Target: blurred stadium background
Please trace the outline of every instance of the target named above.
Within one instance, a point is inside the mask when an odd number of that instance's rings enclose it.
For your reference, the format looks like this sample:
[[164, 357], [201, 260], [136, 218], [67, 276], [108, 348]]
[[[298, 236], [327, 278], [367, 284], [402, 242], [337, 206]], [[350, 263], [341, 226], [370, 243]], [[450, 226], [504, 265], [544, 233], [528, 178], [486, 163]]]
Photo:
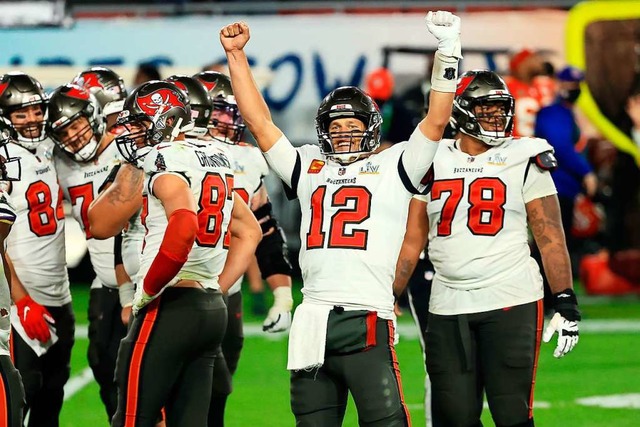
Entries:
[[[229, 22], [244, 20], [251, 25], [252, 39], [247, 50], [276, 122], [295, 144], [315, 143], [314, 116], [318, 104], [325, 94], [344, 83], [363, 87], [368, 73], [384, 65], [394, 76], [393, 96], [413, 110], [408, 94], [425, 79], [431, 53], [436, 47], [426, 32], [421, 15], [428, 9], [452, 10], [463, 18], [464, 70], [486, 67], [508, 75], [511, 56], [525, 47], [534, 50], [556, 69], [570, 64], [585, 70], [587, 77], [577, 115], [584, 142], [578, 149], [591, 161], [601, 180], [600, 196], [586, 212], [576, 211], [577, 219], [596, 228], [582, 237], [574, 255], [576, 284], [584, 310], [584, 332], [577, 350], [565, 359], [552, 361], [551, 348], [543, 347], [536, 392], [536, 419], [541, 426], [637, 426], [640, 422], [640, 298], [640, 218], [638, 200], [640, 153], [632, 138], [624, 106], [627, 97], [640, 93], [640, 1], [411, 1], [338, 1], [70, 0], [0, 1], [0, 73], [20, 69], [38, 78], [49, 91], [71, 79], [78, 72], [95, 64], [114, 68], [131, 88], [141, 65], [155, 66], [164, 77], [177, 73], [191, 74], [208, 66], [224, 67], [224, 54], [218, 42], [218, 29]], [[283, 426], [295, 423], [289, 411], [285, 337], [265, 337], [257, 326], [261, 319], [252, 315], [247, 307], [247, 339], [230, 401], [228, 426], [268, 425]], [[62, 422], [63, 426], [107, 425], [86, 358], [86, 302], [92, 273], [83, 236], [73, 219], [68, 220], [67, 256], [72, 275], [78, 334]], [[422, 406], [424, 371], [416, 332], [408, 314], [400, 319], [402, 337], [398, 349], [407, 400], [416, 425], [423, 425], [424, 413]], [[298, 246], [299, 206], [286, 200], [277, 181], [270, 177], [268, 186], [277, 214], [288, 235], [294, 259]], [[613, 272], [608, 261], [612, 252], [624, 249], [624, 269]], [[622, 213], [610, 207], [612, 196], [628, 200]], [[355, 411], [351, 407], [345, 425], [356, 425]], [[617, 168], [627, 168], [622, 179], [615, 180]]]

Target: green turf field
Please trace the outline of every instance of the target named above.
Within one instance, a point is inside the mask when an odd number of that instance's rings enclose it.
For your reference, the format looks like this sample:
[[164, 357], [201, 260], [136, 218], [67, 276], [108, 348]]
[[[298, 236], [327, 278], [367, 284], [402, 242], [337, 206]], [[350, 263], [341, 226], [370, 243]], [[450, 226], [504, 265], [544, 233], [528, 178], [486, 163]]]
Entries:
[[[635, 427], [640, 425], [640, 300], [636, 298], [615, 299], [599, 298], [591, 299], [583, 298], [582, 308], [585, 320], [578, 347], [565, 358], [557, 360], [552, 357], [553, 345], [543, 345], [539, 364], [535, 397], [537, 404], [535, 412], [536, 424], [541, 426], [586, 427]], [[229, 401], [226, 420], [229, 427], [266, 426], [270, 427], [291, 426], [295, 424], [289, 409], [289, 387], [286, 366], [286, 339], [282, 337], [268, 337], [257, 332], [259, 319], [247, 313], [246, 320], [250, 325], [239, 368], [234, 380], [235, 389]], [[99, 427], [108, 425], [103, 408], [99, 400], [97, 387], [92, 380], [86, 359], [87, 339], [79, 337], [76, 342], [72, 362], [72, 381], [67, 385], [75, 390], [68, 393], [61, 419], [61, 427]], [[414, 426], [424, 425], [423, 394], [424, 372], [420, 347], [408, 313], [400, 319], [400, 327], [404, 333], [397, 347], [406, 401], [410, 409]], [[86, 324], [86, 302], [89, 288], [77, 286], [73, 290], [78, 325]], [[592, 399], [598, 396], [609, 397], [608, 407], [590, 406], [577, 400], [590, 398], [602, 406], [603, 399]], [[344, 426], [358, 426], [354, 408], [349, 406]], [[486, 426], [493, 426], [487, 409], [482, 420]]]

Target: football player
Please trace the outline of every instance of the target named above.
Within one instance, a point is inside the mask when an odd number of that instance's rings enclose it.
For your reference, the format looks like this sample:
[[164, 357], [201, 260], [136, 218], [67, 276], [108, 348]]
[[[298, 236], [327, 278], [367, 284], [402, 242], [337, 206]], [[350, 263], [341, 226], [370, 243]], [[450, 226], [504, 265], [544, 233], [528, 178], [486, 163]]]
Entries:
[[[429, 224], [429, 257], [435, 268], [429, 307], [429, 316], [426, 334], [426, 363], [432, 386], [433, 425], [479, 425], [485, 394], [495, 423], [499, 426], [533, 426], [533, 393], [540, 342], [549, 340], [556, 331], [559, 335], [554, 357], [562, 357], [577, 345], [580, 314], [572, 287], [571, 269], [565, 242], [556, 190], [549, 172], [556, 164], [552, 148], [545, 140], [533, 138], [512, 138], [514, 100], [502, 79], [494, 72], [479, 70], [464, 73], [459, 79], [451, 122], [461, 133], [459, 139], [442, 141], [434, 160], [434, 181], [430, 194], [424, 198]], [[541, 251], [544, 266], [553, 292], [556, 312], [543, 336], [542, 281], [538, 264], [529, 256], [528, 227]]]
[[126, 129], [117, 139], [118, 146], [127, 161], [142, 167], [145, 175], [142, 217], [146, 232], [138, 277], [139, 284], [133, 306], [134, 315], [129, 332], [121, 344], [116, 372], [119, 388], [118, 409], [112, 423], [115, 427], [133, 424], [140, 427], [154, 425], [161, 408], [165, 408], [167, 425], [185, 426], [206, 425], [212, 387], [213, 359], [225, 331], [227, 315], [221, 291], [227, 289], [244, 271], [261, 235], [259, 225], [244, 202], [233, 195], [233, 171], [226, 152], [209, 144], [198, 144], [185, 140], [185, 133], [193, 127], [191, 110], [186, 94], [172, 83], [155, 81], [143, 84], [128, 97], [118, 122]]
[[24, 390], [19, 372], [15, 368], [10, 356], [10, 340], [11, 328], [10, 315], [11, 297], [10, 293], [11, 283], [11, 274], [5, 259], [5, 241], [16, 219], [16, 212], [6, 191], [6, 181], [20, 180], [20, 162], [18, 158], [11, 158], [5, 145], [12, 139], [16, 140], [17, 136], [14, 129], [3, 120], [0, 121], [0, 179], [0, 229], [0, 250], [4, 269], [4, 273], [7, 283], [0, 283], [0, 380], [2, 384], [0, 388], [0, 408], [2, 408], [3, 418], [0, 424], [9, 427], [23, 427], [23, 413], [25, 402]]
[[303, 275], [303, 302], [296, 310], [290, 331], [288, 368], [291, 372], [291, 405], [298, 425], [341, 425], [349, 392], [353, 395], [361, 424], [385, 426], [407, 425], [410, 421], [402, 393], [399, 371], [393, 341], [393, 299], [392, 284], [412, 194], [428, 189], [430, 166], [451, 112], [460, 47], [460, 19], [447, 12], [430, 12], [426, 19], [428, 30], [438, 38], [438, 51], [435, 55], [430, 110], [408, 141], [374, 154], [380, 143], [381, 114], [372, 99], [356, 87], [340, 87], [329, 93], [320, 104], [316, 120], [318, 144], [295, 148], [273, 122], [266, 104], [254, 82], [244, 49], [249, 39], [249, 27], [244, 23], [234, 23], [221, 29], [220, 39], [227, 56], [233, 89], [240, 112], [271, 167], [290, 189], [289, 194], [300, 200], [302, 214], [300, 263]]
[[122, 307], [119, 300], [119, 293], [114, 268], [114, 240], [95, 240], [90, 233], [87, 212], [90, 203], [96, 198], [112, 167], [123, 160], [113, 140], [114, 134], [103, 138], [105, 124], [100, 105], [92, 94], [83, 87], [72, 84], [66, 84], [56, 89], [51, 95], [49, 102], [49, 117], [48, 132], [56, 144], [55, 159], [58, 178], [65, 197], [71, 204], [73, 217], [77, 220], [85, 234], [92, 265], [96, 275], [90, 290], [88, 317], [89, 321], [89, 347], [88, 354], [89, 364], [100, 387], [100, 396], [110, 420], [113, 415], [117, 405], [117, 389], [114, 379], [114, 371], [119, 343], [126, 333], [126, 327], [121, 320]]
[[29, 413], [29, 426], [57, 425], [64, 394], [63, 388], [69, 377], [71, 351], [74, 341], [75, 317], [72, 309], [65, 255], [64, 211], [53, 156], [54, 145], [45, 133], [47, 109], [47, 98], [39, 82], [29, 75], [22, 73], [10, 73], [0, 77], [0, 116], [15, 128], [17, 138], [7, 145], [9, 157], [21, 157], [22, 180], [9, 182], [8, 193], [12, 196], [17, 216], [12, 232], [6, 240], [9, 269], [11, 273], [12, 295], [19, 319], [12, 324], [12, 355], [15, 366], [21, 373], [26, 395], [26, 409]]
[[[206, 133], [200, 137], [212, 144], [222, 146], [230, 152], [235, 176], [234, 183], [234, 192], [250, 206], [262, 228], [263, 238], [256, 251], [257, 262], [263, 276], [273, 291], [274, 303], [263, 325], [263, 330], [270, 332], [287, 331], [290, 325], [293, 302], [291, 291], [291, 266], [287, 256], [286, 239], [273, 214], [263, 179], [268, 173], [268, 167], [259, 149], [242, 141], [245, 126], [236, 104], [229, 77], [214, 71], [204, 71], [193, 76], [208, 89], [208, 94], [213, 102], [213, 110], [205, 127]], [[242, 320], [242, 295], [241, 291], [242, 277], [227, 292], [228, 324], [222, 346], [225, 362], [229, 372], [225, 377], [230, 378], [236, 371], [244, 339]], [[222, 426], [227, 394], [215, 389], [211, 405], [209, 427]], [[224, 375], [216, 367], [216, 374]]]

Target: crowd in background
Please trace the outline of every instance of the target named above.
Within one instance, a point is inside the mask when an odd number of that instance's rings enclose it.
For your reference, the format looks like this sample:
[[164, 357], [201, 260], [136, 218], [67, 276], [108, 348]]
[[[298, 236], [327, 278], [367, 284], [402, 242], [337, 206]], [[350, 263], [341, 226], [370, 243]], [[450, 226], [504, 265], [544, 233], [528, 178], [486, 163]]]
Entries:
[[[594, 134], [592, 126], [576, 105], [585, 83], [585, 72], [567, 65], [558, 69], [541, 54], [533, 50], [523, 49], [510, 56], [508, 71], [503, 76], [516, 102], [514, 136], [544, 138], [553, 146], [558, 160], [558, 169], [552, 173], [561, 205], [563, 222], [575, 277], [580, 278], [587, 292], [597, 294], [621, 294], [635, 292], [640, 281], [640, 245], [638, 221], [640, 192], [640, 173], [632, 155], [617, 149], [610, 141]], [[387, 146], [407, 139], [415, 125], [428, 110], [429, 79], [421, 79], [398, 94], [393, 73], [388, 68], [378, 68], [368, 73], [363, 86], [379, 105], [384, 118], [383, 138]], [[629, 96], [624, 108], [628, 119], [627, 133], [640, 149], [640, 85]], [[447, 137], [454, 138], [457, 132], [450, 126]], [[532, 254], [537, 255], [536, 247], [532, 244]]]

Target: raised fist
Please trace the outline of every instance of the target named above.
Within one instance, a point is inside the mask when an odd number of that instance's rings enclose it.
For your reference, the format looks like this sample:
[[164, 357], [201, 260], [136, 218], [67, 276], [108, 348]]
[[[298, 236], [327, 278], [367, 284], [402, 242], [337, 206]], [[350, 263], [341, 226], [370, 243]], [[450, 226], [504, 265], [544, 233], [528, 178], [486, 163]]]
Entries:
[[226, 52], [230, 52], [236, 50], [242, 50], [250, 38], [249, 26], [243, 22], [237, 22], [223, 27], [220, 31], [220, 40], [223, 47]]
[[460, 37], [460, 29], [461, 27], [460, 18], [450, 12], [442, 11], [433, 12], [429, 11], [425, 18], [428, 30], [435, 36], [438, 41], [438, 51], [447, 56], [461, 58]]

